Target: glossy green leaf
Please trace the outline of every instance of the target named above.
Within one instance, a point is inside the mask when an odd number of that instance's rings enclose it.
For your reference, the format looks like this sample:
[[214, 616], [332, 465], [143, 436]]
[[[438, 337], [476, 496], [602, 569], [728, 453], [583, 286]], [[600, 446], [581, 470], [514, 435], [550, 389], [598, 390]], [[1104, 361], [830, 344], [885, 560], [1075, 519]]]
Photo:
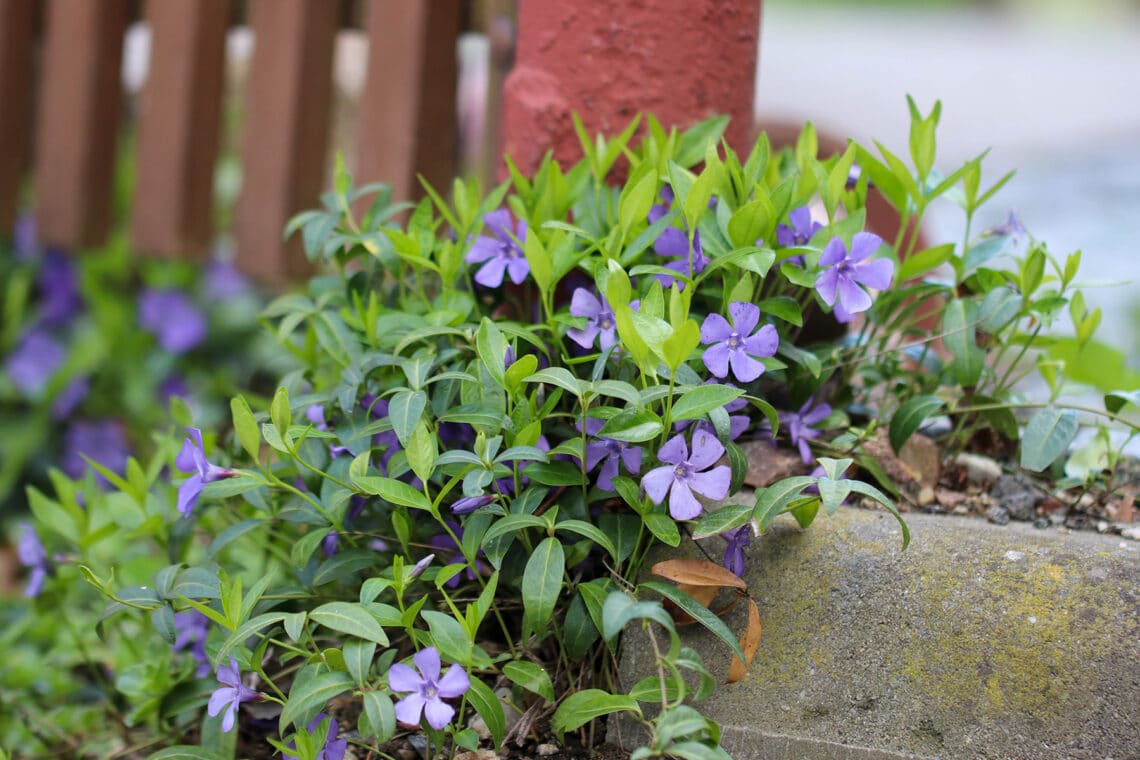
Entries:
[[1021, 466], [1032, 471], [1042, 471], [1066, 451], [1075, 437], [1079, 427], [1079, 422], [1075, 411], [1048, 406], [1035, 413], [1026, 426], [1022, 437], [1020, 460]]
[[600, 689], [588, 689], [570, 695], [561, 703], [551, 719], [551, 724], [555, 731], [562, 732], [572, 731], [592, 720], [616, 712], [631, 712], [641, 715], [641, 710], [637, 700], [627, 695], [612, 694]]
[[909, 438], [922, 424], [926, 419], [945, 406], [945, 401], [935, 396], [917, 396], [903, 403], [891, 418], [889, 429], [890, 444], [897, 453]]
[[552, 616], [561, 590], [565, 563], [565, 555], [561, 542], [552, 537], [546, 537], [534, 550], [527, 562], [523, 575], [522, 594], [524, 610], [524, 630], [534, 634], [541, 640], [550, 632], [548, 623]]
[[553, 687], [550, 677], [544, 669], [535, 663], [527, 661], [512, 661], [505, 664], [502, 669], [503, 674], [514, 683], [542, 697], [548, 702], [555, 702], [555, 697]]
[[309, 612], [309, 619], [331, 630], [364, 639], [385, 646], [389, 645], [389, 640], [383, 628], [373, 615], [364, 609], [361, 605], [347, 602], [336, 601], [321, 605]]

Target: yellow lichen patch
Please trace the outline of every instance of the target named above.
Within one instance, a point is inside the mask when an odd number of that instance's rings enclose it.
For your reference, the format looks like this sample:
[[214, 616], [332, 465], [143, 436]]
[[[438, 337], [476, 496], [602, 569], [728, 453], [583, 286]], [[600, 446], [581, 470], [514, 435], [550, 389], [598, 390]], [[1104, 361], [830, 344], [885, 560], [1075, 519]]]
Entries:
[[1086, 580], [1079, 568], [1066, 568], [1030, 554], [1019, 561], [995, 561], [989, 566], [965, 574], [957, 570], [953, 551], [941, 551], [947, 556], [926, 556], [915, 591], [924, 602], [918, 635], [905, 650], [903, 671], [915, 688], [943, 708], [957, 710], [972, 707], [976, 715], [996, 717], [1012, 711], [1046, 719], [1080, 707], [1068, 704], [1068, 695], [1086, 681], [1086, 664], [1096, 657], [1103, 644], [1108, 621], [1121, 618], [1130, 632], [1136, 625], [1113, 592]]

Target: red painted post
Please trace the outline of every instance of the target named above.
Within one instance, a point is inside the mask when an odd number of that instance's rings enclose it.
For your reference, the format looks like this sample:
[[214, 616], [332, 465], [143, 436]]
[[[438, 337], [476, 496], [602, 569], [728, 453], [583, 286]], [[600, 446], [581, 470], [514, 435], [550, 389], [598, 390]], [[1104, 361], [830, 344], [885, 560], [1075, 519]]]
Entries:
[[536, 167], [546, 149], [553, 148], [559, 161], [574, 161], [581, 155], [570, 114], [577, 110], [589, 132], [618, 133], [637, 112], [652, 112], [665, 125], [688, 126], [712, 115], [726, 113], [732, 117], [726, 137], [737, 150], [749, 148], [753, 135], [753, 111], [761, 0], [581, 0], [572, 3], [541, 0], [519, 0], [517, 59], [504, 87], [504, 147], [524, 172]]

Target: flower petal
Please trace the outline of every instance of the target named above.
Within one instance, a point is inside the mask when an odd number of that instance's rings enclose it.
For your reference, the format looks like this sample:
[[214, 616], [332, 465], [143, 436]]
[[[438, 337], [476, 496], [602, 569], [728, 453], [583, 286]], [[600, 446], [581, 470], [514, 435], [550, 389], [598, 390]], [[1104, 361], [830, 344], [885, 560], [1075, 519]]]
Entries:
[[693, 433], [692, 448], [692, 454], [687, 463], [695, 470], [703, 470], [711, 466], [725, 454], [725, 448], [715, 436], [702, 429], [698, 429]]
[[508, 259], [507, 266], [507, 272], [511, 280], [517, 285], [522, 284], [526, 279], [530, 271], [529, 263], [525, 258], [520, 257]]
[[872, 304], [872, 299], [866, 291], [852, 280], [846, 277], [840, 277], [838, 281], [838, 298], [844, 310], [850, 314], [860, 313], [869, 309]]
[[606, 491], [614, 491], [613, 480], [619, 473], [619, 458], [616, 456], [610, 456], [605, 462], [599, 472], [597, 483], [597, 487]]
[[481, 263], [497, 256], [500, 251], [501, 243], [495, 239], [484, 236], [480, 236], [476, 240], [469, 251], [465, 256], [465, 261], [472, 264], [477, 263]]
[[441, 730], [449, 724], [455, 712], [454, 708], [444, 702], [438, 698], [427, 700], [424, 711], [429, 726], [436, 730]]
[[634, 447], [633, 446], [625, 448], [621, 453], [621, 458], [627, 471], [633, 474], [638, 474], [640, 471], [643, 454], [641, 447]]
[[204, 480], [201, 475], [196, 473], [188, 478], [179, 486], [177, 510], [183, 517], [189, 517], [200, 494], [204, 487]]
[[413, 656], [413, 660], [420, 671], [425, 681], [434, 683], [438, 681], [441, 668], [440, 656], [438, 650], [434, 647], [429, 646], [419, 651]]
[[759, 322], [760, 310], [758, 306], [747, 302], [736, 301], [729, 304], [729, 311], [733, 326], [738, 334], [746, 336], [751, 334]]
[[764, 325], [757, 333], [744, 341], [745, 352], [751, 356], [768, 357], [775, 355], [778, 348], [779, 340], [778, 333], [773, 325]]
[[829, 306], [833, 306], [836, 301], [839, 276], [838, 269], [833, 267], [825, 270], [817, 278], [814, 287], [823, 302]]
[[232, 688], [222, 687], [214, 691], [210, 696], [207, 707], [207, 714], [212, 717], [218, 716], [225, 706], [236, 699], [236, 693]]
[[686, 443], [684, 435], [679, 434], [672, 437], [661, 447], [657, 454], [660, 461], [674, 465], [679, 465], [688, 459], [688, 447]]
[[846, 259], [847, 257], [847, 251], [842, 239], [835, 237], [826, 245], [819, 260], [819, 267], [830, 267]]
[[660, 256], [671, 258], [688, 257], [690, 248], [688, 239], [684, 232], [675, 227], [667, 227], [658, 237], [654, 245], [655, 250]]
[[396, 663], [391, 666], [388, 675], [388, 681], [389, 687], [392, 691], [401, 692], [418, 691], [424, 684], [424, 680], [415, 670], [404, 664]]
[[884, 290], [890, 286], [894, 271], [894, 263], [888, 259], [878, 259], [866, 262], [856, 267], [852, 276], [855, 281], [877, 290]]
[[883, 242], [879, 236], [869, 232], [859, 232], [854, 235], [852, 239], [851, 251], [848, 260], [852, 262], [858, 262], [868, 258], [878, 250]]
[[452, 698], [462, 696], [470, 687], [470, 680], [468, 675], [464, 669], [458, 665], [452, 665], [437, 683], [438, 694], [445, 698]]
[[731, 483], [731, 468], [723, 465], [706, 472], [692, 473], [689, 482], [690, 488], [700, 494], [711, 499], [722, 499], [726, 497]]
[[715, 313], [709, 313], [705, 319], [700, 329], [701, 342], [705, 344], [711, 344], [728, 340], [732, 333], [733, 329], [725, 318], [719, 314]]
[[488, 287], [497, 287], [501, 285], [506, 266], [506, 262], [505, 257], [500, 256], [491, 259], [484, 264], [477, 273], [474, 278], [475, 282]]
[[642, 486], [651, 500], [656, 504], [662, 503], [670, 488], [675, 482], [674, 466], [667, 465], [662, 467], [655, 468], [644, 475], [641, 481]]
[[577, 288], [572, 295], [570, 310], [570, 314], [575, 317], [587, 317], [596, 319], [602, 311], [602, 304], [596, 297], [585, 288]]
[[670, 496], [669, 509], [670, 514], [674, 519], [681, 520], [695, 519], [703, 511], [703, 506], [696, 500], [687, 484], [683, 481], [677, 481]]
[[566, 336], [583, 348], [588, 349], [592, 348], [599, 329], [595, 323], [591, 322], [584, 328], [569, 328]]
[[507, 233], [511, 228], [511, 217], [508, 210], [500, 208], [486, 214], [483, 220], [485, 225], [495, 236], [504, 241], [509, 240]]
[[730, 351], [730, 362], [733, 374], [740, 382], [750, 382], [756, 379], [762, 375], [766, 369], [763, 363], [751, 357], [744, 350]]
[[395, 705], [395, 713], [398, 721], [407, 725], [414, 726], [418, 726], [420, 722], [420, 717], [426, 701], [424, 697], [417, 692], [415, 692], [400, 700]]
[[721, 342], [713, 345], [706, 349], [702, 355], [702, 361], [711, 374], [718, 378], [723, 378], [727, 376], [728, 372], [728, 363], [730, 352], [727, 342]]
[[585, 450], [586, 470], [590, 471], [594, 469], [600, 461], [608, 456], [609, 452], [609, 446], [603, 441], [596, 441], [587, 444]]

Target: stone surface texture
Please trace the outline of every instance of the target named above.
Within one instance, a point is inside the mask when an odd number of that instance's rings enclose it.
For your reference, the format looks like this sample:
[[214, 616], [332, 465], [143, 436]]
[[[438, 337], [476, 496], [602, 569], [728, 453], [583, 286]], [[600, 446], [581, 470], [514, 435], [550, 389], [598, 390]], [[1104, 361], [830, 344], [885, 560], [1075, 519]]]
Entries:
[[[750, 672], [737, 684], [721, 686], [699, 709], [724, 727], [724, 745], [735, 758], [1021, 758], [1115, 758], [1140, 758], [1140, 631], [1137, 626], [1140, 549], [1135, 543], [1101, 535], [1045, 533], [1020, 524], [997, 528], [977, 519], [913, 514], [906, 516], [914, 538], [904, 553], [898, 523], [886, 513], [844, 507], [833, 517], [822, 516], [805, 532], [783, 517], [749, 549], [746, 579], [761, 610], [764, 636]], [[704, 630], [688, 626], [683, 633], [719, 679], [727, 674], [729, 651]], [[634, 640], [623, 646], [623, 681], [630, 683], [652, 671], [648, 651]], [[738, 604], [725, 620], [734, 631], [743, 632], [746, 610]], [[703, 542], [711, 557], [719, 557], [722, 542], [714, 538]], [[621, 727], [626, 744], [636, 740], [626, 726]]]

